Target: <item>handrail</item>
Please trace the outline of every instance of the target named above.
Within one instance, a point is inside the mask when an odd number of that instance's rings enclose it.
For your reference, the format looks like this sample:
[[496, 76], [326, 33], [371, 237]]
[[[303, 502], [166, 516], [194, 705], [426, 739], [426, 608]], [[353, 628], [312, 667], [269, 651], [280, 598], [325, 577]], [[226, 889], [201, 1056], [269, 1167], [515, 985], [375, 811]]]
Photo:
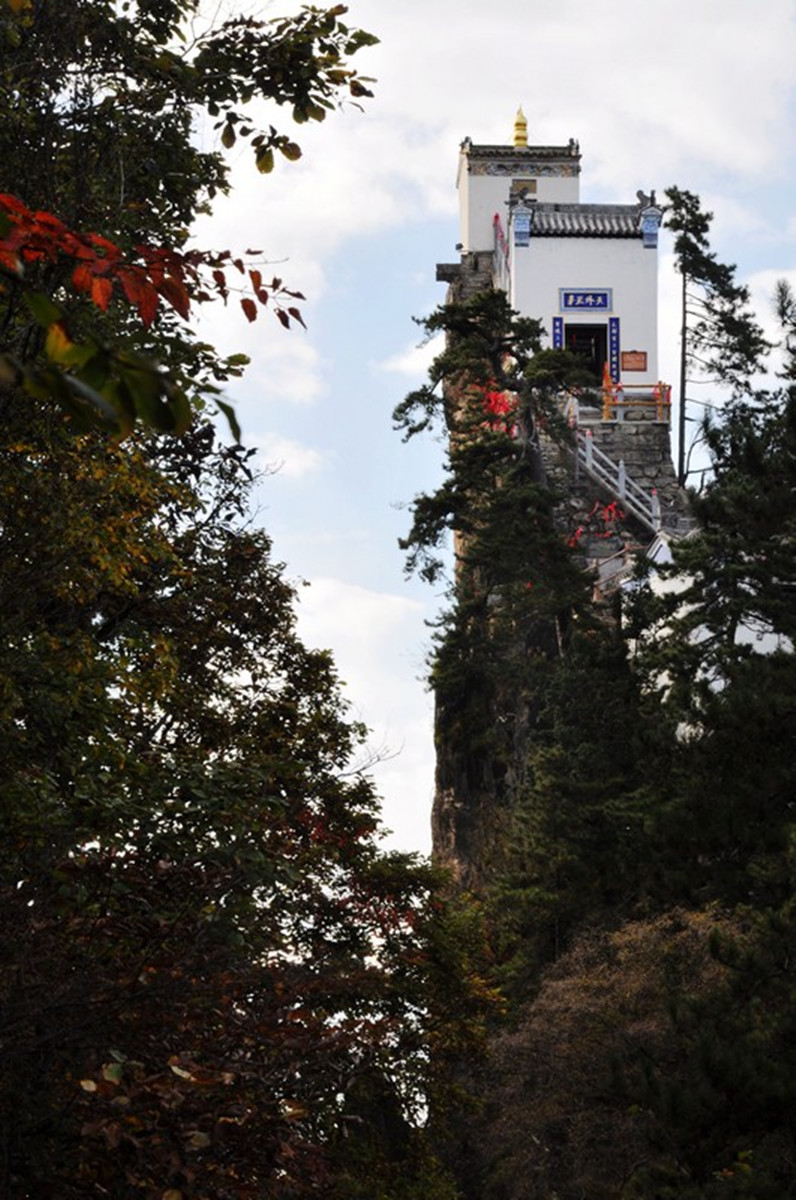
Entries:
[[[617, 410], [624, 408], [655, 408], [657, 421], [671, 421], [671, 386], [660, 381], [653, 385], [645, 384], [604, 384], [602, 390], [603, 409], [602, 414], [603, 420], [615, 420]], [[646, 392], [647, 396], [639, 395], [629, 400], [623, 398], [626, 391]]]
[[656, 488], [649, 493], [627, 474], [623, 459], [616, 463], [595, 444], [591, 429], [584, 434], [576, 431], [576, 446], [578, 459], [593, 478], [611, 489], [624, 504], [629, 511], [656, 533], [662, 529], [660, 500]]
[[645, 391], [651, 394], [659, 387], [671, 391], [671, 385], [660, 383], [653, 384], [647, 383], [638, 383], [636, 384], [622, 383], [614, 385], [617, 389], [625, 391], [633, 390], [638, 391]]
[[[651, 384], [635, 384], [603, 386], [600, 390], [602, 399], [601, 419], [608, 421], [616, 419], [617, 410], [646, 408], [656, 410], [656, 420], [670, 422], [671, 418], [671, 386], [663, 383]], [[578, 397], [574, 392], [565, 392], [562, 413], [571, 426], [577, 426], [580, 419]], [[623, 398], [626, 391], [639, 393], [627, 399]]]
[[[592, 428], [580, 426], [580, 406], [578, 392], [567, 392], [561, 396], [561, 412], [575, 437], [576, 462], [583, 465], [592, 478], [612, 491], [628, 511], [655, 533], [661, 532], [664, 528], [664, 517], [657, 488], [648, 491], [627, 474], [623, 459], [616, 463], [594, 441]], [[670, 513], [666, 523], [666, 531], [677, 536], [682, 536], [684, 523], [687, 529], [690, 525], [683, 516]], [[628, 385], [642, 391], [645, 385]], [[631, 400], [623, 403], [633, 406], [639, 402]], [[661, 389], [666, 388], [667, 397], [670, 390], [667, 385], [660, 385]]]

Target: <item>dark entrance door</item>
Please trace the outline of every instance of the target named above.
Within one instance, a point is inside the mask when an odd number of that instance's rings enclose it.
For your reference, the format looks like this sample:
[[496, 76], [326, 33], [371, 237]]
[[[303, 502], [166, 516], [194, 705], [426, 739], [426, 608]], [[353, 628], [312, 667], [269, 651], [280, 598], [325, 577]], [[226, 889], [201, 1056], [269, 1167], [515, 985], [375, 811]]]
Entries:
[[607, 329], [605, 324], [573, 324], [565, 324], [564, 341], [566, 349], [582, 358], [586, 367], [594, 376], [595, 382], [601, 383], [603, 374], [603, 368], [608, 356]]

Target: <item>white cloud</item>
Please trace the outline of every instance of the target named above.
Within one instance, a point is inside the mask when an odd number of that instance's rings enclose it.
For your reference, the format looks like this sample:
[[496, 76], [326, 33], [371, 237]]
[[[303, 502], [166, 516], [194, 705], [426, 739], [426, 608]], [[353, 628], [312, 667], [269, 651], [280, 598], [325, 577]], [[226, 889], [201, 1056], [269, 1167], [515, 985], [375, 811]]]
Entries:
[[[685, 159], [724, 166], [749, 175], [778, 164], [782, 146], [782, 99], [791, 84], [795, 40], [790, 0], [770, 0], [764, 17], [745, 0], [670, 0], [665, 10], [624, 0], [596, 6], [592, 0], [564, 0], [547, 8], [519, 6], [515, 0], [493, 0], [488, 9], [473, 0], [436, 0], [432, 10], [419, 0], [405, 0], [398, 8], [363, 0], [353, 14], [382, 36], [382, 46], [371, 52], [379, 79], [375, 109], [382, 101], [392, 113], [401, 113], [415, 129], [425, 128], [431, 142], [444, 130], [448, 145], [433, 174], [450, 192], [455, 168], [452, 151], [466, 133], [479, 142], [507, 142], [516, 105], [523, 102], [532, 141], [554, 141], [576, 136], [588, 152], [600, 185], [635, 189], [651, 164], [668, 180], [672, 167]], [[397, 123], [392, 170], [400, 170], [412, 153]], [[412, 80], [407, 79], [407, 63], [412, 63]]]
[[298, 630], [307, 645], [334, 649], [335, 662], [356, 719], [364, 720], [371, 731], [369, 747], [385, 759], [369, 770], [384, 801], [384, 822], [393, 833], [392, 843], [403, 848], [428, 849], [434, 763], [431, 699], [419, 677], [423, 675], [427, 632], [424, 625], [425, 607], [405, 596], [378, 592], [328, 577], [318, 578], [299, 593]]
[[323, 456], [317, 449], [304, 445], [275, 433], [265, 433], [246, 439], [259, 450], [259, 467], [269, 472], [275, 472], [285, 478], [293, 480], [301, 479], [318, 471], [323, 463]]
[[258, 401], [273, 403], [310, 404], [323, 394], [325, 387], [323, 379], [323, 364], [317, 351], [302, 329], [294, 329], [288, 333], [276, 331], [268, 341], [260, 346], [253, 358], [252, 368], [247, 373], [247, 392], [256, 394]]
[[[633, 196], [638, 186], [691, 185], [683, 170], [701, 174], [710, 167], [754, 179], [765, 170], [775, 179], [783, 164], [783, 100], [792, 87], [796, 40], [790, 0], [768, 0], [764, 15], [746, 0], [669, 0], [666, 10], [625, 0], [595, 6], [594, 0], [563, 0], [548, 9], [518, 5], [517, 0], [493, 0], [488, 9], [473, 0], [403, 0], [398, 7], [375, 0], [352, 2], [347, 23], [360, 24], [381, 36], [381, 45], [359, 53], [354, 61], [360, 71], [377, 76], [374, 99], [366, 101], [364, 114], [353, 107], [295, 131], [305, 155], [297, 164], [279, 163], [272, 177], [257, 175], [247, 146], [235, 152], [233, 197], [217, 202], [213, 238], [238, 245], [241, 225], [268, 254], [290, 260], [280, 272], [317, 300], [329, 283], [322, 265], [346, 240], [455, 211], [456, 148], [465, 134], [480, 142], [508, 142], [517, 105], [524, 104], [532, 142], [580, 139], [591, 186]], [[285, 114], [261, 108], [260, 119], [284, 125]], [[211, 146], [219, 136], [208, 128], [203, 134]]]
[[444, 335], [440, 334], [425, 342], [408, 346], [402, 351], [377, 364], [378, 369], [411, 377], [421, 377], [426, 375], [433, 360], [442, 350], [444, 346]]
[[[766, 269], [753, 273], [748, 280], [752, 304], [766, 336], [775, 346], [782, 341], [782, 331], [776, 316], [774, 301], [776, 286], [779, 281], [784, 279], [790, 286], [792, 291], [796, 295], [796, 266], [786, 269]], [[782, 354], [776, 349], [772, 355], [772, 373], [766, 381], [769, 386], [777, 387], [781, 381], [777, 380], [773, 373], [779, 369], [782, 364]]]
[[417, 621], [422, 617], [423, 605], [405, 596], [379, 592], [329, 577], [313, 579], [311, 586], [302, 591], [300, 598], [299, 623], [302, 635], [308, 642], [321, 647], [333, 644], [341, 648], [340, 668], [348, 683], [356, 686], [360, 694], [366, 689], [384, 707], [386, 694], [380, 682], [375, 684], [369, 678], [374, 663], [378, 662], [386, 669], [403, 660], [406, 648], [392, 641], [406, 625]]

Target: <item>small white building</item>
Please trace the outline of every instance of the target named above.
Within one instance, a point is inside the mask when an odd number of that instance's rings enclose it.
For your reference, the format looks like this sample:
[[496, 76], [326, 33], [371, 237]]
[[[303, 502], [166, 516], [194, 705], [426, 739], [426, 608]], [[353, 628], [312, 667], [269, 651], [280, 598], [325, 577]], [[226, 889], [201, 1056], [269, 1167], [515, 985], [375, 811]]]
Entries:
[[493, 283], [507, 292], [512, 306], [524, 316], [542, 319], [552, 347], [567, 348], [583, 356], [600, 383], [606, 378], [605, 363], [613, 386], [621, 385], [630, 398], [634, 387], [648, 391], [658, 383], [657, 340], [657, 236], [662, 214], [651, 196], [638, 192], [635, 204], [592, 204], [580, 202], [581, 154], [576, 140], [562, 146], [528, 145], [526, 120], [519, 110], [516, 120], [513, 146], [475, 145], [468, 137], [461, 146], [457, 184], [460, 204], [460, 238], [462, 255], [494, 252]]

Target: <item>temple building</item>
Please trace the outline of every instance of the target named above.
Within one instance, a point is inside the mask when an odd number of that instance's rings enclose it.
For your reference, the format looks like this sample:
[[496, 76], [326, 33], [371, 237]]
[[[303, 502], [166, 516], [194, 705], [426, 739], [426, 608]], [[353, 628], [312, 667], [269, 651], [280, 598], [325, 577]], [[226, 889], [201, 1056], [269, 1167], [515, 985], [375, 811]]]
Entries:
[[493, 283], [506, 291], [513, 307], [522, 314], [542, 319], [553, 347], [565, 347], [583, 357], [601, 382], [606, 362], [613, 385], [646, 390], [658, 383], [657, 342], [657, 242], [662, 213], [653, 196], [638, 192], [635, 204], [583, 204], [580, 199], [581, 153], [575, 139], [564, 145], [528, 145], [526, 121], [520, 109], [515, 121], [513, 146], [476, 145], [467, 137], [461, 145], [457, 183], [460, 208], [460, 242], [463, 255], [489, 250], [493, 255]]
[[583, 203], [580, 198], [581, 152], [576, 139], [564, 145], [529, 145], [525, 116], [518, 110], [511, 145], [476, 144], [466, 137], [460, 148], [457, 183], [460, 214], [460, 262], [438, 264], [436, 277], [450, 285], [448, 299], [456, 302], [493, 287], [504, 290], [516, 312], [542, 321], [550, 347], [566, 349], [580, 357], [593, 378], [593, 388], [561, 398], [573, 431], [573, 453], [563, 464], [574, 499], [590, 509], [595, 503], [617, 503], [629, 521], [621, 559], [627, 568], [631, 545], [636, 552], [651, 535], [678, 536], [690, 527], [685, 497], [673, 470], [670, 437], [670, 388], [658, 375], [658, 234], [663, 214], [652, 193], [637, 192], [635, 203]]

